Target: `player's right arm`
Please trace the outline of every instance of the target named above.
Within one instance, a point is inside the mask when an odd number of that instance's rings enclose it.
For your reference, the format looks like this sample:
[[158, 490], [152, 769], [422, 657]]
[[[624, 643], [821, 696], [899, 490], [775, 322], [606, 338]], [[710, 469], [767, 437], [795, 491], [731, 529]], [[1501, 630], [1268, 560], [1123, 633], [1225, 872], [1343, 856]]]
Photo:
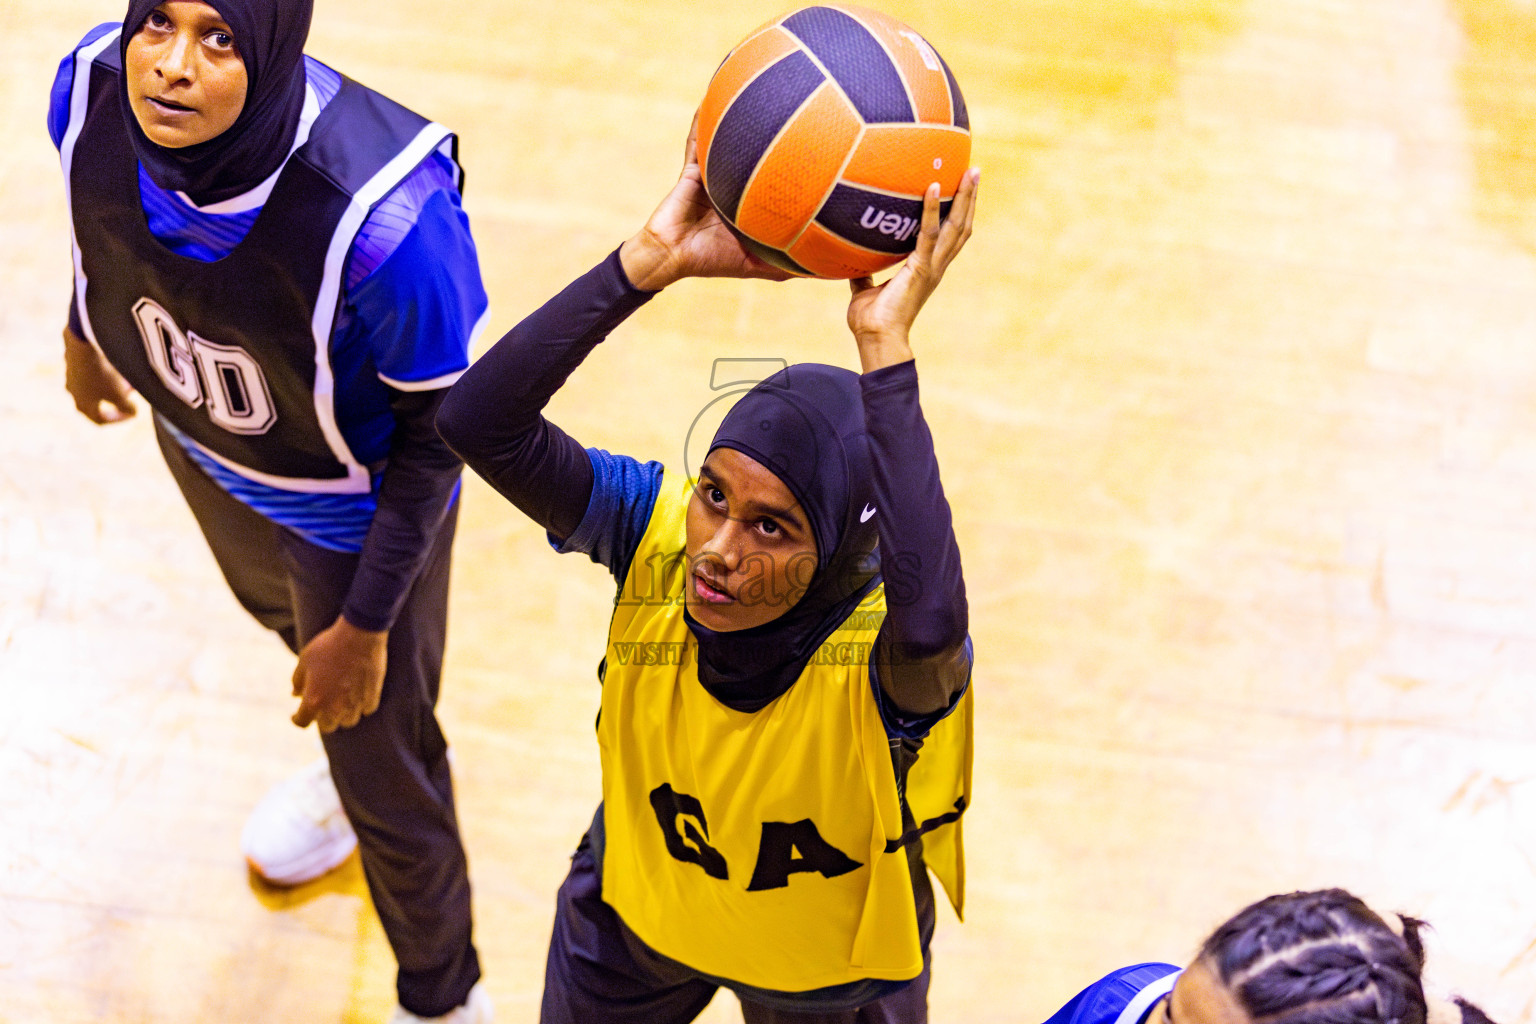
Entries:
[[[84, 339], [72, 286], [65, 328], [63, 332], [66, 388], [79, 411], [94, 423], [105, 424], [123, 421], [134, 416], [137, 410], [131, 398], [132, 388], [96, 348]], [[76, 59], [73, 51], [61, 61], [51, 90], [47, 122], [50, 136], [56, 148], [60, 146], [67, 126]], [[117, 22], [95, 26], [81, 41], [76, 51], [117, 27]]]
[[659, 480], [659, 466], [587, 449], [541, 414], [548, 401], [597, 344], [653, 294], [634, 288], [621, 270], [616, 253], [576, 280], [518, 324], [465, 371], [442, 402], [437, 418], [438, 430], [449, 446], [499, 493], [544, 528], [563, 550], [582, 550], [622, 577], [628, 558], [644, 530]]
[[669, 284], [686, 277], [788, 278], [786, 274], [748, 254], [713, 210], [703, 192], [696, 156], [695, 131], [690, 129], [681, 176], [639, 232], [605, 260], [522, 321], [467, 370], [451, 390], [438, 413], [438, 430], [469, 467], [547, 530], [563, 550], [582, 550], [624, 579], [630, 556], [644, 531], [660, 482], [660, 467], [585, 449], [540, 414], [544, 406], [591, 350], [636, 309]]
[[618, 251], [625, 277], [638, 289], [655, 292], [685, 277], [759, 278], [784, 282], [792, 276], [750, 255], [716, 212], [705, 193], [697, 157], [697, 114], [686, 139], [684, 164], [678, 180], [639, 232], [626, 241]]

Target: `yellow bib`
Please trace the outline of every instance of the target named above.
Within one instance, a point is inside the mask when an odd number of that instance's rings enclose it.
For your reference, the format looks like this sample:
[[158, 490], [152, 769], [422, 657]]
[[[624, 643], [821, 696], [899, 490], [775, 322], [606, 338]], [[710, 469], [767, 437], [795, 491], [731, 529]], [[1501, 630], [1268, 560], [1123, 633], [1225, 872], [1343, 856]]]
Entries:
[[609, 636], [599, 724], [606, 838], [602, 894], [628, 926], [654, 950], [706, 974], [774, 991], [802, 991], [866, 979], [910, 980], [923, 969], [915, 906], [903, 841], [922, 841], [925, 858], [960, 913], [964, 897], [960, 816], [970, 799], [971, 694], [929, 734], [907, 780], [906, 795], [921, 834], [903, 837], [901, 807], [888, 739], [871, 691], [868, 658], [886, 609], [880, 587], [830, 636], [790, 690], [756, 713], [737, 712], [717, 702], [698, 682], [695, 641], [683, 617], [687, 567], [683, 551], [689, 486], [666, 479], [616, 604]]

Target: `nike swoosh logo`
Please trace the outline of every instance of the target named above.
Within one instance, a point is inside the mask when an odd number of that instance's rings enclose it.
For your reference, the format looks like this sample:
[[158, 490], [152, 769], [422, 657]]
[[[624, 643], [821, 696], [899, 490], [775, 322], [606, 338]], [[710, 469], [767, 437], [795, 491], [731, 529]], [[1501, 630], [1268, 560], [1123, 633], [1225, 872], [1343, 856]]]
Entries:
[[860, 515], [860, 522], [865, 523], [876, 514], [876, 508], [870, 505], [866, 504]]

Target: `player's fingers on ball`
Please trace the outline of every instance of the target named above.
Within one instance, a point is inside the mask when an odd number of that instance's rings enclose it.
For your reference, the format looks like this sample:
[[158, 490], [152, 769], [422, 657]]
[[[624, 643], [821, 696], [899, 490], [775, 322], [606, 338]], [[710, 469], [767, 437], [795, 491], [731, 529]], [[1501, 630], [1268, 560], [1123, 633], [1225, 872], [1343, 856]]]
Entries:
[[960, 211], [957, 200], [956, 206], [952, 207], [951, 215], [946, 221], [943, 235], [939, 244], [936, 259], [946, 267], [964, 247], [972, 232], [972, 225], [967, 211]]
[[961, 218], [962, 243], [970, 238], [973, 228], [979, 192], [979, 169], [973, 169], [968, 175], [968, 186], [966, 190], [966, 200], [963, 218]]
[[924, 198], [919, 230], [914, 251], [919, 263], [930, 258], [940, 241], [943, 224], [941, 209], [940, 187], [936, 182], [929, 186]]
[[944, 231], [951, 238], [957, 238], [961, 244], [969, 237], [974, 217], [975, 203], [975, 186], [970, 171], [962, 179], [954, 197], [948, 214], [944, 221]]
[[[979, 184], [980, 172], [978, 168], [972, 168], [962, 181], [961, 191], [964, 201], [963, 213], [959, 219], [962, 230], [965, 238], [969, 238], [973, 226], [979, 190]], [[960, 201], [957, 196], [957, 206]]]
[[958, 185], [948, 214], [945, 219], [946, 226], [965, 227], [973, 218], [979, 171], [975, 168], [971, 168], [962, 177]]
[[920, 234], [925, 235], [936, 236], [940, 226], [941, 218], [941, 193], [940, 186], [936, 181], [928, 186], [924, 196], [920, 230]]

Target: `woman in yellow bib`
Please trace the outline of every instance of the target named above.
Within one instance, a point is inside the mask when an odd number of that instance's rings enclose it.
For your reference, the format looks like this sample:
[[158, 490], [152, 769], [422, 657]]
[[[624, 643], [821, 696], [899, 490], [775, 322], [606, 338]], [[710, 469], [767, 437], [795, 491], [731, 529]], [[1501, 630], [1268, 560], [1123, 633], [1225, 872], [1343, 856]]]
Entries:
[[969, 800], [971, 655], [960, 560], [930, 438], [920, 410], [908, 328], [970, 234], [979, 172], [968, 172], [946, 218], [935, 185], [928, 191], [917, 250], [888, 282], [854, 281], [848, 315], [863, 373], [816, 364], [794, 364], [757, 385], [727, 414], [697, 475], [581, 446], [540, 415], [549, 398], [596, 344], [656, 292], [686, 276], [783, 277], [750, 255], [713, 212], [702, 191], [691, 139], [682, 177], [639, 233], [513, 329], [463, 376], [441, 408], [438, 425], [449, 444], [502, 494], [545, 527], [558, 551], [582, 551], [611, 570], [619, 585], [604, 659], [599, 732], [604, 798], [559, 895], [541, 1021], [682, 1023], [696, 1018], [721, 984], [737, 992], [746, 1021], [924, 1021], [934, 904], [931, 869], [959, 911], [964, 881], [959, 822]]

